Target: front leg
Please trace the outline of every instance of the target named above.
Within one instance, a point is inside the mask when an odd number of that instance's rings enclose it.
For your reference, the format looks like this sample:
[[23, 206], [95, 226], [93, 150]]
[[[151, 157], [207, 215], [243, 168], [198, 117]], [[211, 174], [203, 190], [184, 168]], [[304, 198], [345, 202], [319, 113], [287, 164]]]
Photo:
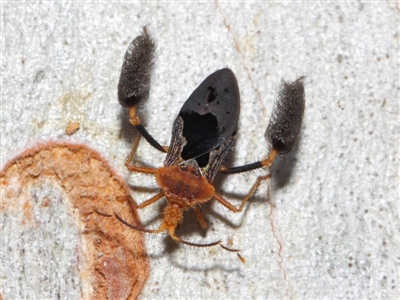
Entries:
[[131, 152], [128, 158], [125, 163], [126, 168], [130, 171], [133, 172], [143, 173], [148, 174], [154, 174], [157, 172], [157, 168], [141, 166], [131, 165], [131, 162], [136, 151], [141, 135], [139, 134], [137, 134], [133, 143]]

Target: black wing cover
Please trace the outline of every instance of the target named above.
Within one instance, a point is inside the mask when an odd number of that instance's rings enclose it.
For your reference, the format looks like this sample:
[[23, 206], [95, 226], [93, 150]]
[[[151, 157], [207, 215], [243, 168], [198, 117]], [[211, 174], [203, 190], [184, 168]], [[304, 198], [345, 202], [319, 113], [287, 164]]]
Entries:
[[[233, 72], [229, 69], [225, 68], [217, 71], [207, 77], [191, 95], [182, 107], [178, 116], [183, 122], [183, 129], [181, 133], [175, 131], [172, 135], [181, 134], [186, 142], [183, 147], [181, 154], [181, 159], [186, 160], [196, 158], [208, 153], [212, 150], [217, 148], [227, 139], [236, 134], [238, 119], [240, 111], [240, 94], [236, 78]], [[175, 140], [173, 135], [172, 143]]]

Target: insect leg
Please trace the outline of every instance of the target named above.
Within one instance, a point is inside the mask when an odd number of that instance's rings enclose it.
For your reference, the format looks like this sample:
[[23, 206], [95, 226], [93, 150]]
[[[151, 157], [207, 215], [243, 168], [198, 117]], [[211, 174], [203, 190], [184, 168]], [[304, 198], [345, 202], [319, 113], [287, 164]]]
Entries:
[[234, 174], [241, 173], [261, 168], [268, 167], [270, 166], [276, 157], [278, 153], [276, 149], [272, 149], [268, 157], [267, 158], [257, 162], [240, 166], [229, 168], [222, 166], [221, 166], [219, 171], [224, 174]]
[[141, 136], [142, 136], [146, 139], [149, 144], [158, 150], [165, 153], [168, 151], [168, 148], [164, 146], [161, 146], [150, 134], [141, 123], [139, 117], [136, 116], [136, 107], [132, 107], [129, 112], [130, 118], [130, 123], [137, 129]]
[[130, 122], [147, 141], [155, 148], [162, 152], [166, 152], [166, 149], [162, 146], [152, 137], [141, 123], [139, 117], [136, 116], [137, 107], [148, 99], [149, 95], [151, 78], [151, 72], [154, 61], [154, 54], [156, 46], [154, 40], [151, 39], [146, 28], [144, 26], [142, 34], [136, 37], [129, 46], [126, 52], [121, 70], [118, 86], [118, 93], [119, 103], [123, 106], [129, 108]]
[[128, 168], [131, 161], [132, 161], [133, 157], [136, 152], [139, 141], [141, 136], [140, 134], [136, 134], [134, 141], [132, 145], [132, 148], [130, 154], [125, 163], [125, 166]]
[[240, 204], [239, 208], [236, 207], [225, 199], [219, 194], [215, 192], [214, 198], [221, 204], [233, 212], [240, 212], [244, 209], [243, 208], [246, 203], [255, 192], [257, 188], [260, 184], [261, 182], [270, 178], [272, 174], [268, 174], [263, 176], [258, 177], [256, 181], [248, 193], [242, 201], [241, 206]]
[[161, 199], [164, 195], [164, 193], [163, 192], [159, 192], [159, 193], [144, 202], [136, 207], [138, 209], [142, 209], [156, 202]]
[[207, 226], [207, 224], [203, 217], [202, 213], [199, 207], [197, 205], [194, 209], [195, 214], [200, 225], [204, 230]]
[[157, 168], [156, 168], [141, 166], [132, 165], [130, 164], [136, 151], [141, 135], [139, 134], [138, 133], [135, 137], [132, 147], [132, 149], [128, 158], [125, 163], [126, 168], [130, 171], [133, 172], [143, 173], [148, 174], [155, 174], [157, 170]]
[[127, 167], [129, 171], [141, 173], [150, 174], [155, 174], [157, 172], [157, 168], [148, 167], [142, 166], [128, 165]]
[[302, 77], [291, 83], [289, 83], [282, 81], [278, 98], [272, 111], [270, 121], [265, 133], [265, 138], [271, 149], [268, 157], [260, 161], [245, 165], [231, 168], [221, 167], [219, 171], [222, 173], [229, 174], [239, 173], [270, 166], [277, 155], [282, 155], [287, 153], [292, 149], [301, 126], [305, 105], [305, 94], [303, 82], [304, 77]]

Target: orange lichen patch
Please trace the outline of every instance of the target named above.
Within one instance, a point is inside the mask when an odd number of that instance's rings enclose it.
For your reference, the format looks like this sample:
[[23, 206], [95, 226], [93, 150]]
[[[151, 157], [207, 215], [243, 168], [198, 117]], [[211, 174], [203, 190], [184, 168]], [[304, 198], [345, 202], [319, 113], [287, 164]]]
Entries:
[[[28, 150], [11, 160], [0, 173], [1, 193], [3, 200], [1, 213], [5, 216], [18, 216], [22, 210], [24, 218], [20, 226], [28, 226], [31, 222], [38, 222], [32, 214], [32, 204], [34, 200], [30, 192], [31, 186], [44, 181], [48, 182], [57, 189], [62, 189], [70, 203], [66, 207], [70, 207], [72, 215], [80, 233], [80, 241], [76, 250], [80, 278], [84, 282], [81, 286], [88, 287], [83, 293], [92, 299], [135, 299], [139, 294], [149, 275], [149, 263], [141, 232], [132, 230], [111, 216], [115, 210], [120, 212], [130, 223], [140, 226], [140, 222], [128, 189], [122, 179], [113, 172], [105, 160], [96, 152], [84, 146], [65, 143], [49, 142]], [[53, 200], [50, 196], [39, 207], [43, 210], [47, 209]]]
[[80, 123], [78, 122], [72, 122], [70, 120], [66, 127], [65, 132], [66, 135], [71, 135], [75, 133], [79, 130], [80, 126]]

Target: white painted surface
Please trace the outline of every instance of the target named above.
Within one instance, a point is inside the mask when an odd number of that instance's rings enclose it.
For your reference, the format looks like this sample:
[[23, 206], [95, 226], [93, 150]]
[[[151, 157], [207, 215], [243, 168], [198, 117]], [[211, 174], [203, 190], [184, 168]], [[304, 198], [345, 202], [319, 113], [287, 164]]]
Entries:
[[[166, 2], [120, 3], [51, 3], [2, 3], [1, 166], [17, 153], [39, 140], [59, 139], [82, 142], [100, 151], [133, 187], [133, 195], [140, 203], [152, 194], [134, 191], [136, 186], [154, 187], [154, 181], [148, 176], [128, 173], [122, 166], [130, 148], [131, 130], [127, 124], [126, 113], [118, 104], [116, 88], [123, 56], [129, 43], [146, 24], [158, 45], [150, 99], [143, 108], [141, 116], [149, 131], [163, 144], [169, 144], [172, 123], [183, 102], [207, 75], [219, 68], [230, 67], [238, 78], [242, 100], [238, 145], [230, 161], [239, 165], [265, 156], [264, 132], [281, 78], [292, 80], [306, 74], [306, 110], [300, 139], [294, 150], [274, 167], [270, 202], [274, 203], [273, 216], [267, 200], [265, 183], [243, 214], [234, 215], [215, 203], [206, 210], [209, 229], [206, 236], [195, 236], [198, 229], [193, 213], [185, 216], [187, 238], [193, 241], [209, 241], [233, 237], [233, 246], [241, 249], [247, 264], [241, 264], [235, 256], [219, 251], [196, 249], [174, 244], [162, 235], [146, 237], [152, 265], [151, 275], [141, 299], [242, 299], [289, 298], [312, 299], [352, 298], [395, 299], [399, 294], [399, 65], [399, 9], [393, 1], [370, 2], [318, 4], [313, 2], [195, 3]], [[228, 199], [239, 199], [263, 170], [249, 174], [232, 176], [216, 184]], [[21, 284], [2, 261], [1, 289], [4, 299], [19, 299], [23, 294], [5, 294], [5, 287]], [[142, 142], [137, 158], [149, 165], [160, 166], [164, 156]], [[143, 222], [152, 228], [157, 226], [157, 220], [148, 224], [159, 211], [161, 202], [140, 212]], [[64, 130], [69, 120], [81, 122], [81, 129], [71, 137], [64, 136]], [[0, 257], [20, 261], [19, 255], [7, 256], [7, 239], [1, 238]], [[44, 282], [40, 290], [62, 286], [64, 280]], [[49, 261], [46, 270], [57, 269], [61, 261]], [[71, 260], [68, 250], [59, 255], [66, 263]], [[39, 299], [44, 295], [28, 290], [31, 299]], [[13, 234], [2, 225], [2, 236]], [[64, 241], [68, 241], [76, 234], [71, 231]]]

